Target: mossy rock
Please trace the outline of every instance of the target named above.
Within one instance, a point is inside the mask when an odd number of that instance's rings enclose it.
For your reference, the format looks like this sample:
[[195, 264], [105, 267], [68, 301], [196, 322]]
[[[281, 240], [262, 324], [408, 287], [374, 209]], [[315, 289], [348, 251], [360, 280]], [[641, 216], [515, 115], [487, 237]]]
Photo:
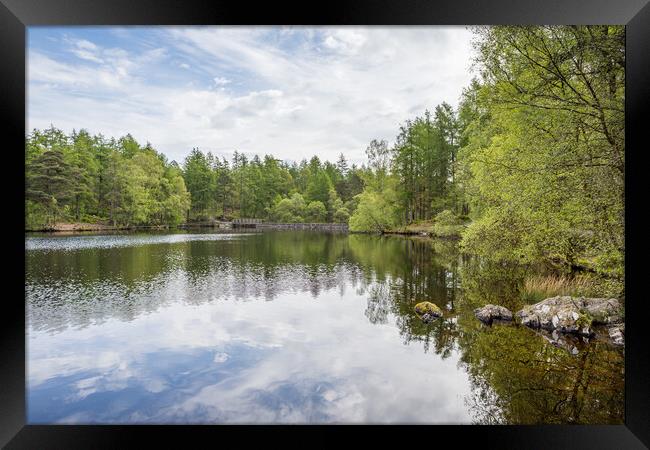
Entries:
[[443, 313], [441, 309], [436, 305], [428, 301], [424, 301], [416, 304], [414, 308], [415, 311], [418, 316], [422, 316], [427, 315], [435, 317], [441, 317]]

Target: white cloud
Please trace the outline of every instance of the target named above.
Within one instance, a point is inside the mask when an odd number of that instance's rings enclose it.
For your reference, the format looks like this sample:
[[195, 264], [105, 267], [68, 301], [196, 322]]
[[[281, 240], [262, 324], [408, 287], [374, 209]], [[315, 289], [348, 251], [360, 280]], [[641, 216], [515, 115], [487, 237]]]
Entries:
[[93, 51], [97, 50], [97, 46], [93, 43], [89, 41], [82, 39], [75, 42], [77, 47], [81, 49], [84, 49]]
[[[86, 127], [91, 132], [119, 136], [129, 132], [142, 142], [149, 141], [170, 158], [181, 162], [193, 146], [230, 156], [234, 148], [247, 153], [271, 153], [284, 160], [299, 160], [314, 154], [333, 161], [341, 151], [354, 161], [362, 162], [367, 142], [375, 138], [393, 141], [401, 123], [444, 101], [456, 106], [462, 88], [470, 82], [470, 32], [461, 27], [171, 27], [158, 30], [146, 51], [103, 47], [86, 39], [74, 41], [71, 52], [78, 58], [78, 63], [61, 61], [34, 48], [29, 48], [29, 127], [47, 127], [50, 123], [67, 131]], [[185, 62], [178, 65], [184, 72], [164, 63], [170, 55]]]
[[324, 40], [324, 44], [327, 48], [346, 54], [355, 54], [361, 49], [368, 39], [367, 35], [359, 30], [349, 29], [337, 29], [327, 35], [327, 36]]
[[224, 77], [216, 77], [215, 76], [214, 81], [217, 86], [222, 86], [231, 83], [231, 80]]

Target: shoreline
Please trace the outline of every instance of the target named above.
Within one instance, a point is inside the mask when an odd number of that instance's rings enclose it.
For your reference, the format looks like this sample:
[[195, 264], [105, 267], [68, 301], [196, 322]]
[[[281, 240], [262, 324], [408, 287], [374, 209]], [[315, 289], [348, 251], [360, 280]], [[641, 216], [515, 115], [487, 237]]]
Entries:
[[115, 226], [102, 224], [82, 223], [59, 223], [47, 228], [31, 229], [26, 228], [24, 232], [37, 232], [54, 233], [65, 232], [88, 231], [123, 231], [143, 229], [144, 230], [163, 230], [172, 228], [176, 228], [169, 225], [147, 225]]
[[245, 224], [234, 224], [230, 222], [190, 222], [177, 225], [162, 224], [164, 225], [142, 225], [116, 226], [104, 224], [82, 223], [57, 223], [47, 228], [31, 229], [25, 229], [25, 233], [31, 233], [35, 232], [50, 233], [91, 232], [114, 231], [161, 230], [188, 229], [228, 229], [267, 230], [271, 229], [292, 230], [315, 230], [349, 232], [348, 224], [338, 223], [267, 223]]

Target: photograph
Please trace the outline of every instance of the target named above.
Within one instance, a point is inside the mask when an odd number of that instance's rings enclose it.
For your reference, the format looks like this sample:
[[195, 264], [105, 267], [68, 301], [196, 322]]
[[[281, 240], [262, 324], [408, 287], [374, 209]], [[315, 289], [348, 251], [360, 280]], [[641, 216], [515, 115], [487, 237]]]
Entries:
[[277, 25], [27, 26], [25, 33], [25, 404], [27, 425], [85, 424], [309, 424], [622, 425], [625, 421], [625, 151], [626, 25], [483, 25], [479, 26]]

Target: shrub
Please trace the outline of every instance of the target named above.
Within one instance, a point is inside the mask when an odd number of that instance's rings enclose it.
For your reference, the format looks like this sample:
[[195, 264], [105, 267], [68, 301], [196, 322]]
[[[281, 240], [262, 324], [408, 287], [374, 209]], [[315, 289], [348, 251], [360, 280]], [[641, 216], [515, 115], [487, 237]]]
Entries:
[[347, 209], [343, 207], [337, 210], [334, 215], [334, 222], [339, 223], [347, 223], [349, 219], [350, 215]]
[[462, 220], [456, 216], [449, 210], [444, 210], [436, 215], [433, 227], [433, 233], [439, 237], [460, 237], [465, 227]]

